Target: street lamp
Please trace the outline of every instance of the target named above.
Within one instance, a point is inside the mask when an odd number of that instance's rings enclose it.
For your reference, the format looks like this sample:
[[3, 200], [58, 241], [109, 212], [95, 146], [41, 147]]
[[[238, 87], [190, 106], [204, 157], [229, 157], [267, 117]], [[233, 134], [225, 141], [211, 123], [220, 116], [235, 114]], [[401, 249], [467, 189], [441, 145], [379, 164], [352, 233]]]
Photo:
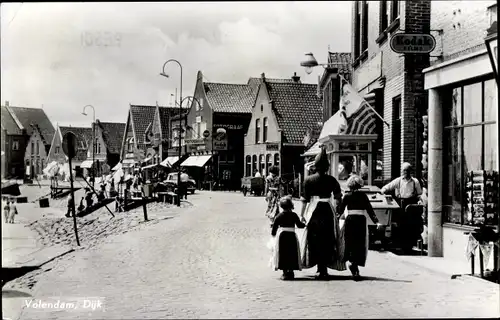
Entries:
[[305, 67], [306, 74], [311, 74], [312, 72], [312, 68], [319, 66], [323, 66], [325, 68], [332, 67], [337, 65], [333, 63], [318, 63], [316, 59], [312, 53], [306, 53], [306, 59], [299, 64], [303, 67]]
[[[173, 62], [177, 63], [180, 68], [180, 83], [179, 116], [179, 122], [180, 126], [179, 131], [179, 147], [178, 145], [179, 150], [178, 155], [179, 155], [179, 159], [178, 182], [177, 187], [178, 195], [177, 204], [180, 208], [181, 198], [180, 187], [181, 183], [180, 174], [180, 160], [182, 156], [181, 142], [182, 126], [182, 79], [183, 81], [182, 72], [182, 66], [180, 62], [174, 59], [169, 59], [171, 60], [166, 61], [163, 66], [160, 75], [168, 78], [170, 77], [165, 72], [165, 67], [168, 63]], [[186, 152], [187, 154], [187, 149]]]
[[93, 114], [92, 133], [92, 186], [94, 189], [95, 185], [95, 166], [94, 168], [95, 162], [95, 147], [96, 149], [95, 142], [95, 108], [91, 105], [87, 105], [85, 106], [84, 106], [82, 114], [86, 116], [87, 116], [87, 113], [85, 111], [87, 107], [88, 107], [92, 108]]

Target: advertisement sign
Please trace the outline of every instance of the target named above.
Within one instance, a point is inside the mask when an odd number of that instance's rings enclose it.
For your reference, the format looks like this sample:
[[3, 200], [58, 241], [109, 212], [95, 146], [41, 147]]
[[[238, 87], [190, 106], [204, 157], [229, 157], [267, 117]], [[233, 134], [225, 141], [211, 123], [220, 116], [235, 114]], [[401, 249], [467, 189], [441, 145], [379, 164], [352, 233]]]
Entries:
[[216, 150], [227, 150], [228, 146], [228, 139], [226, 130], [223, 128], [218, 128], [214, 134], [213, 137], [213, 149]]
[[435, 49], [436, 45], [436, 40], [432, 35], [428, 34], [417, 34], [397, 33], [392, 36], [390, 42], [390, 47], [394, 52], [404, 54], [404, 53], [411, 54], [426, 54], [431, 52]]
[[243, 129], [243, 125], [241, 124], [217, 124], [213, 126], [215, 126], [219, 128], [222, 128], [230, 130], [239, 130]]

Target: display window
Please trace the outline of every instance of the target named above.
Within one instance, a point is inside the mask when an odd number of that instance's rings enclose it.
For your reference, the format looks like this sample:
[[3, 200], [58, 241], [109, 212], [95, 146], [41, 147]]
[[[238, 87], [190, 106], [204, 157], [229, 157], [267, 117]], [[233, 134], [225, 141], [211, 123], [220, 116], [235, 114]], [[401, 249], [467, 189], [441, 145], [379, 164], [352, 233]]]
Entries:
[[498, 192], [499, 188], [497, 127], [498, 97], [497, 86], [494, 79], [452, 88], [449, 93], [450, 97], [444, 119], [444, 177], [443, 182], [444, 218], [445, 222], [475, 226], [484, 224], [489, 225], [496, 225], [498, 221]]

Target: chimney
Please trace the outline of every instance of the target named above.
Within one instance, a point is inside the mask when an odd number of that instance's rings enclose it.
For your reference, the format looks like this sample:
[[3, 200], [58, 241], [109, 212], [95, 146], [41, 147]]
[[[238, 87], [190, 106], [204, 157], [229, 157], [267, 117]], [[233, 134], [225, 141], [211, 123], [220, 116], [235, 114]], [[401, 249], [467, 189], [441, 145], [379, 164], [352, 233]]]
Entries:
[[296, 83], [300, 83], [300, 76], [298, 76], [297, 77], [296, 72], [294, 72], [294, 76], [292, 76], [292, 80]]
[[5, 101], [5, 106], [8, 107], [9, 107], [9, 101]]

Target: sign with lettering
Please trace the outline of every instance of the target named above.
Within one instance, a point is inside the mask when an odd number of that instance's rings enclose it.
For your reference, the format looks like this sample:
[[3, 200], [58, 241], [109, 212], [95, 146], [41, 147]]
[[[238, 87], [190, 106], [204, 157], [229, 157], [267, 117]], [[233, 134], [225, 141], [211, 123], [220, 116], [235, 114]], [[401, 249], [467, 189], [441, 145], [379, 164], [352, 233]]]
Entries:
[[228, 146], [228, 140], [227, 133], [222, 129], [223, 130], [218, 130], [216, 129], [213, 135], [213, 149], [216, 150], [227, 150]]
[[382, 76], [382, 51], [376, 55], [376, 56], [366, 63], [362, 65], [356, 70], [356, 74], [354, 78], [354, 86], [358, 91], [363, 89], [376, 80]]
[[266, 146], [266, 151], [279, 151], [279, 144], [277, 143], [267, 143]]
[[205, 140], [201, 138], [202, 139], [185, 139], [186, 144], [191, 145], [203, 145], [205, 144]]
[[214, 126], [227, 129], [232, 130], [239, 130], [243, 129], [243, 125], [241, 124], [236, 124], [238, 125], [232, 124], [217, 124]]
[[432, 35], [428, 34], [417, 34], [397, 33], [392, 36], [390, 42], [390, 47], [394, 52], [404, 54], [404, 53], [411, 54], [426, 54], [431, 52], [435, 49], [436, 45], [436, 40]]

